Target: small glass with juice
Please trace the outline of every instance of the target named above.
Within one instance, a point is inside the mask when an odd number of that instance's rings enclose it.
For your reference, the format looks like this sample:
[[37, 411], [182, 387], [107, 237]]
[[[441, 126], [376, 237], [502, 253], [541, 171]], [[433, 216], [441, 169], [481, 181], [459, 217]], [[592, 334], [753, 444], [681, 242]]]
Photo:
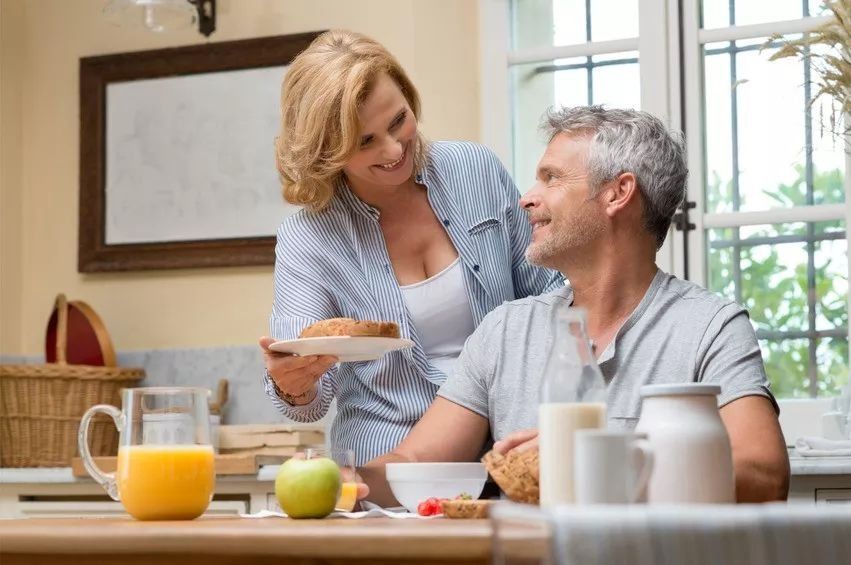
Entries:
[[333, 449], [313, 448], [309, 448], [305, 450], [305, 458], [308, 459], [320, 457], [327, 457], [331, 459], [336, 463], [340, 470], [341, 476], [341, 488], [339, 497], [335, 506], [335, 511], [348, 512], [352, 512], [357, 504], [357, 485], [358, 481], [356, 472], [355, 461], [355, 453], [353, 450], [332, 448]]

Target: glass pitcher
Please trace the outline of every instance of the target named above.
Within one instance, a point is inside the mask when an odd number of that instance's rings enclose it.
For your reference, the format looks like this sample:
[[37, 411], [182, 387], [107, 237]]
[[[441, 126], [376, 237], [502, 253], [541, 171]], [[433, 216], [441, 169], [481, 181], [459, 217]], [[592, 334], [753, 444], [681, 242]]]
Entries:
[[[78, 438], [79, 451], [86, 469], [114, 500], [120, 501], [129, 514], [138, 520], [189, 520], [199, 516], [207, 509], [213, 494], [215, 481], [214, 452], [210, 440], [208, 399], [211, 391], [201, 388], [152, 387], [122, 389], [122, 410], [110, 405], [95, 405], [88, 409], [81, 420]], [[90, 420], [100, 411], [111, 416], [120, 433], [116, 473], [104, 473], [93, 461], [89, 448], [88, 437]]]
[[583, 309], [564, 306], [552, 310], [549, 322], [550, 328], [549, 354], [541, 384], [538, 420], [539, 425], [540, 503], [545, 507], [575, 502], [573, 474], [574, 462], [573, 440], [576, 429], [606, 428], [606, 386], [601, 372], [592, 351], [586, 328], [586, 314]]

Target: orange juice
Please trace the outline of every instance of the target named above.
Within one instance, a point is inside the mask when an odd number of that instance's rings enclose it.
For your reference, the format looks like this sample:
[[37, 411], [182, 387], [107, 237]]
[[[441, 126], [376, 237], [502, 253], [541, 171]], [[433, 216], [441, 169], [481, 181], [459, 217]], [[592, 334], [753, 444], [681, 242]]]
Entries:
[[214, 455], [212, 447], [208, 445], [144, 445], [123, 446], [119, 448], [116, 477], [120, 500], [129, 514], [140, 520], [186, 520], [196, 518], [205, 511], [212, 497], [215, 482]]
[[352, 511], [357, 501], [357, 483], [351, 482], [343, 482], [341, 485], [340, 495], [334, 509], [339, 511], [348, 512]]

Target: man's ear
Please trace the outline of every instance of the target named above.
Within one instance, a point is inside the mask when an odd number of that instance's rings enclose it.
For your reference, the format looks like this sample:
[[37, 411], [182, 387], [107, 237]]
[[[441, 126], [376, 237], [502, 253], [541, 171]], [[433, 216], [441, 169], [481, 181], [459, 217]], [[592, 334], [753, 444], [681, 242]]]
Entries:
[[605, 211], [608, 216], [612, 217], [623, 212], [634, 201], [639, 197], [639, 191], [636, 178], [634, 174], [630, 172], [626, 172], [605, 184]]

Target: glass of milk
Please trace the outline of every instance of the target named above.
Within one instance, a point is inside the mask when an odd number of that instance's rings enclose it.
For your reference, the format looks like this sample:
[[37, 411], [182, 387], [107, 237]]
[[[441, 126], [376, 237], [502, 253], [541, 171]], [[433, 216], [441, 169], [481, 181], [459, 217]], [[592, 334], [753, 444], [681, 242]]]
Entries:
[[538, 420], [539, 424], [540, 504], [545, 507], [575, 502], [573, 476], [574, 432], [579, 429], [606, 428], [606, 386], [587, 335], [585, 310], [577, 308], [564, 307], [554, 310], [550, 318], [551, 338], [547, 363], [541, 383]]

